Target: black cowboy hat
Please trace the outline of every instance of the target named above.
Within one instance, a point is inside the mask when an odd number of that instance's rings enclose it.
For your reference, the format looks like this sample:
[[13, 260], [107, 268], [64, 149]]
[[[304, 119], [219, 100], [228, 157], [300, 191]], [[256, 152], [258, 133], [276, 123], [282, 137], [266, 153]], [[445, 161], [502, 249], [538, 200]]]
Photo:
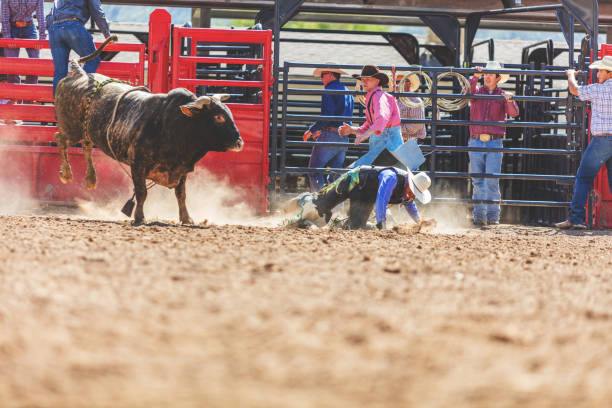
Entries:
[[374, 77], [380, 81], [380, 86], [382, 87], [386, 86], [389, 82], [389, 78], [387, 74], [379, 70], [379, 68], [373, 65], [365, 65], [362, 70], [361, 75], [352, 74], [352, 76], [357, 79], [360, 79], [364, 77]]

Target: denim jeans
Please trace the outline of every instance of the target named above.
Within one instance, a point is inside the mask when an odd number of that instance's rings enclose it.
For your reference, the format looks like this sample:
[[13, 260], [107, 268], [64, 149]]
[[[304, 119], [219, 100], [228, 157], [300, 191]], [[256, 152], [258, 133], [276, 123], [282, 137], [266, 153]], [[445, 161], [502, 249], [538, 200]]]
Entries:
[[[11, 38], [34, 39], [38, 39], [34, 24], [32, 23], [24, 27], [16, 27], [15, 25], [11, 25]], [[4, 57], [19, 57], [20, 48], [4, 48]], [[26, 48], [26, 51], [29, 58], [39, 58], [40, 52], [38, 49], [30, 48]], [[27, 75], [25, 83], [30, 84], [37, 84], [38, 80], [38, 76], [34, 75]], [[20, 83], [21, 81], [19, 75], [8, 75], [7, 78], [9, 83]]]
[[599, 136], [592, 138], [582, 157], [575, 179], [574, 190], [568, 218], [568, 220], [574, 224], [580, 224], [584, 223], [586, 215], [585, 207], [589, 191], [592, 188], [594, 179], [603, 165], [606, 165], [608, 173], [608, 183], [612, 192], [612, 137], [608, 136]]
[[390, 151], [394, 151], [404, 143], [401, 134], [401, 126], [396, 126], [398, 127], [385, 128], [381, 135], [372, 134], [369, 138], [369, 151], [364, 155], [350, 165], [349, 168], [354, 168], [359, 166], [372, 164], [385, 148]]
[[[469, 152], [469, 173], [500, 173], [503, 153], [499, 152]], [[473, 191], [472, 200], [488, 200], [499, 201], [501, 197], [499, 183], [499, 179], [493, 178], [479, 178], [473, 177], [472, 180]], [[499, 221], [500, 215], [500, 204], [474, 204], [473, 215], [474, 220], [478, 220]], [[487, 142], [483, 142], [478, 139], [470, 138], [468, 143], [468, 147], [496, 148], [502, 148], [503, 144], [502, 139], [493, 139]]]
[[[312, 150], [309, 165], [310, 168], [320, 168], [328, 166], [332, 168], [342, 168], [344, 161], [347, 147], [324, 147], [315, 145]], [[326, 183], [326, 177], [328, 182], [332, 182], [339, 176], [332, 174], [328, 175], [320, 173], [309, 173], [310, 188], [311, 192], [319, 191]], [[321, 142], [348, 142], [348, 137], [341, 137], [336, 130], [322, 130], [317, 140]]]
[[[54, 94], [58, 83], [68, 74], [68, 62], [71, 48], [80, 56], [85, 56], [95, 52], [95, 47], [92, 36], [87, 30], [83, 24], [77, 21], [69, 21], [51, 25], [48, 30], [50, 46], [54, 64], [53, 90]], [[88, 73], [95, 73], [101, 61], [100, 56], [96, 58], [86, 63], [83, 67], [84, 71]]]

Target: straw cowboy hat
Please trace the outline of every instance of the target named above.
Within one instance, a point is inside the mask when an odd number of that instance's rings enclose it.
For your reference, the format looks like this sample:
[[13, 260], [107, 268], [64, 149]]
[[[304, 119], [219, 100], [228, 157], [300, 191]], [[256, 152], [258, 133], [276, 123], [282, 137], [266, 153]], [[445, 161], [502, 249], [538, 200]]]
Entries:
[[[503, 65], [496, 61], [488, 61], [485, 67], [483, 68], [486, 70], [504, 70]], [[498, 81], [498, 85], [506, 82], [509, 78], [509, 74], [498, 74], [502, 78]]]
[[[318, 77], [320, 77], [323, 72], [334, 72], [343, 75], [348, 75], [348, 73], [338, 68], [330, 67], [323, 67], [321, 68], [316, 68], [313, 73], [313, 76]], [[333, 62], [326, 62], [327, 65], [339, 65]]]
[[[406, 80], [410, 82], [409, 92], [413, 92], [419, 88], [421, 84], [420, 77], [416, 74], [410, 74]], [[405, 74], [399, 74], [397, 75], [396, 76], [396, 81], [398, 82], [402, 80], [405, 76]], [[400, 91], [403, 92], [403, 90]]]
[[377, 79], [380, 81], [379, 86], [383, 87], [389, 84], [389, 76], [385, 73], [379, 70], [379, 68], [373, 65], [365, 65], [362, 70], [361, 75], [352, 74], [353, 78], [360, 80], [365, 77], [372, 77]]
[[427, 174], [423, 172], [421, 172], [415, 175], [409, 170], [407, 170], [409, 178], [408, 177], [409, 186], [415, 196], [421, 203], [426, 204], [430, 202], [432, 197], [428, 189], [431, 185], [431, 180]]
[[611, 72], [612, 72], [612, 56], [604, 56], [602, 60], [597, 60], [591, 64], [589, 66], [590, 69], [598, 69], [605, 70]]

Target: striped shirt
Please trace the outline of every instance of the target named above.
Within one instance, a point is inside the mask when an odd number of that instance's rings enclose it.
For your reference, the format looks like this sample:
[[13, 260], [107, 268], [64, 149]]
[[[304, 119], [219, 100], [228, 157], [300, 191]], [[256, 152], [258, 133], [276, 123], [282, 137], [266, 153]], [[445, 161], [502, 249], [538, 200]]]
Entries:
[[612, 134], [612, 80], [608, 80], [601, 84], [595, 84], [580, 86], [578, 88], [578, 98], [582, 101], [591, 101], [591, 119], [590, 126], [592, 135]]
[[[397, 100], [401, 118], [410, 119], [425, 119], [425, 112], [422, 99], [417, 97], [410, 97], [408, 98], [412, 103], [419, 104], [421, 106], [413, 107], [404, 104], [401, 99]], [[425, 124], [423, 123], [401, 123], [402, 135], [405, 140], [417, 138], [420, 139], [424, 139], [426, 135]]]
[[46, 39], [46, 26], [45, 21], [43, 0], [1, 0], [1, 4], [0, 8], [1, 12], [2, 32], [2, 36], [5, 38], [12, 38], [11, 29], [11, 25], [15, 25], [16, 21], [25, 22], [32, 22], [33, 18], [33, 13], [36, 12], [36, 17], [38, 22], [39, 38], [42, 39]]

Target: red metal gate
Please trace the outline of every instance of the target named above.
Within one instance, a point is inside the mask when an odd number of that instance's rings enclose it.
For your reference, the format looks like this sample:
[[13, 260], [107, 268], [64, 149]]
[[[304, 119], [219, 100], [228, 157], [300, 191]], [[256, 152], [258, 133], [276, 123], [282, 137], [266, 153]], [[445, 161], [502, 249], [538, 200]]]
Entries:
[[[210, 152], [197, 164], [216, 175], [226, 179], [232, 187], [237, 187], [241, 200], [247, 202], [261, 214], [269, 209], [267, 190], [269, 179], [268, 139], [272, 77], [271, 43], [272, 31], [187, 28], [175, 27], [173, 31], [170, 79], [170, 88], [185, 87], [195, 93], [198, 85], [217, 86], [226, 86], [261, 89], [261, 104], [233, 103], [227, 104], [232, 113], [245, 145], [241, 152], [230, 152], [224, 153]], [[253, 65], [261, 67], [262, 81], [237, 80], [196, 79], [196, 67], [198, 63]], [[235, 58], [224, 56], [197, 56], [198, 42], [232, 44], [263, 45], [263, 58]], [[186, 38], [190, 44], [189, 56], [181, 56], [181, 46]]]
[[[23, 101], [15, 104], [0, 104], [0, 118], [42, 123], [38, 125], [0, 125], [0, 162], [3, 166], [3, 170], [0, 174], [0, 186], [19, 192], [20, 197], [45, 202], [64, 204], [74, 203], [76, 199], [97, 200], [107, 201], [116, 198], [124, 198], [131, 192], [131, 182], [124, 172], [119, 169], [119, 164], [95, 149], [94, 156], [99, 183], [97, 188], [91, 191], [87, 190], [84, 183], [85, 165], [81, 148], [73, 148], [69, 150], [70, 162], [74, 170], [74, 182], [65, 185], [60, 182], [58, 175], [61, 160], [53, 137], [56, 131], [52, 89], [52, 84], [18, 84], [0, 83], [0, 99]], [[101, 74], [127, 81], [135, 85], [144, 85], [145, 44], [113, 43], [106, 48], [107, 51], [131, 52], [137, 54], [137, 62], [117, 62], [103, 61], [98, 70]], [[9, 58], [0, 56], [0, 73], [20, 75], [37, 75], [41, 77], [52, 77], [54, 69], [52, 59]], [[49, 42], [44, 40], [12, 39], [0, 39], [0, 47], [11, 47], [49, 49]]]

